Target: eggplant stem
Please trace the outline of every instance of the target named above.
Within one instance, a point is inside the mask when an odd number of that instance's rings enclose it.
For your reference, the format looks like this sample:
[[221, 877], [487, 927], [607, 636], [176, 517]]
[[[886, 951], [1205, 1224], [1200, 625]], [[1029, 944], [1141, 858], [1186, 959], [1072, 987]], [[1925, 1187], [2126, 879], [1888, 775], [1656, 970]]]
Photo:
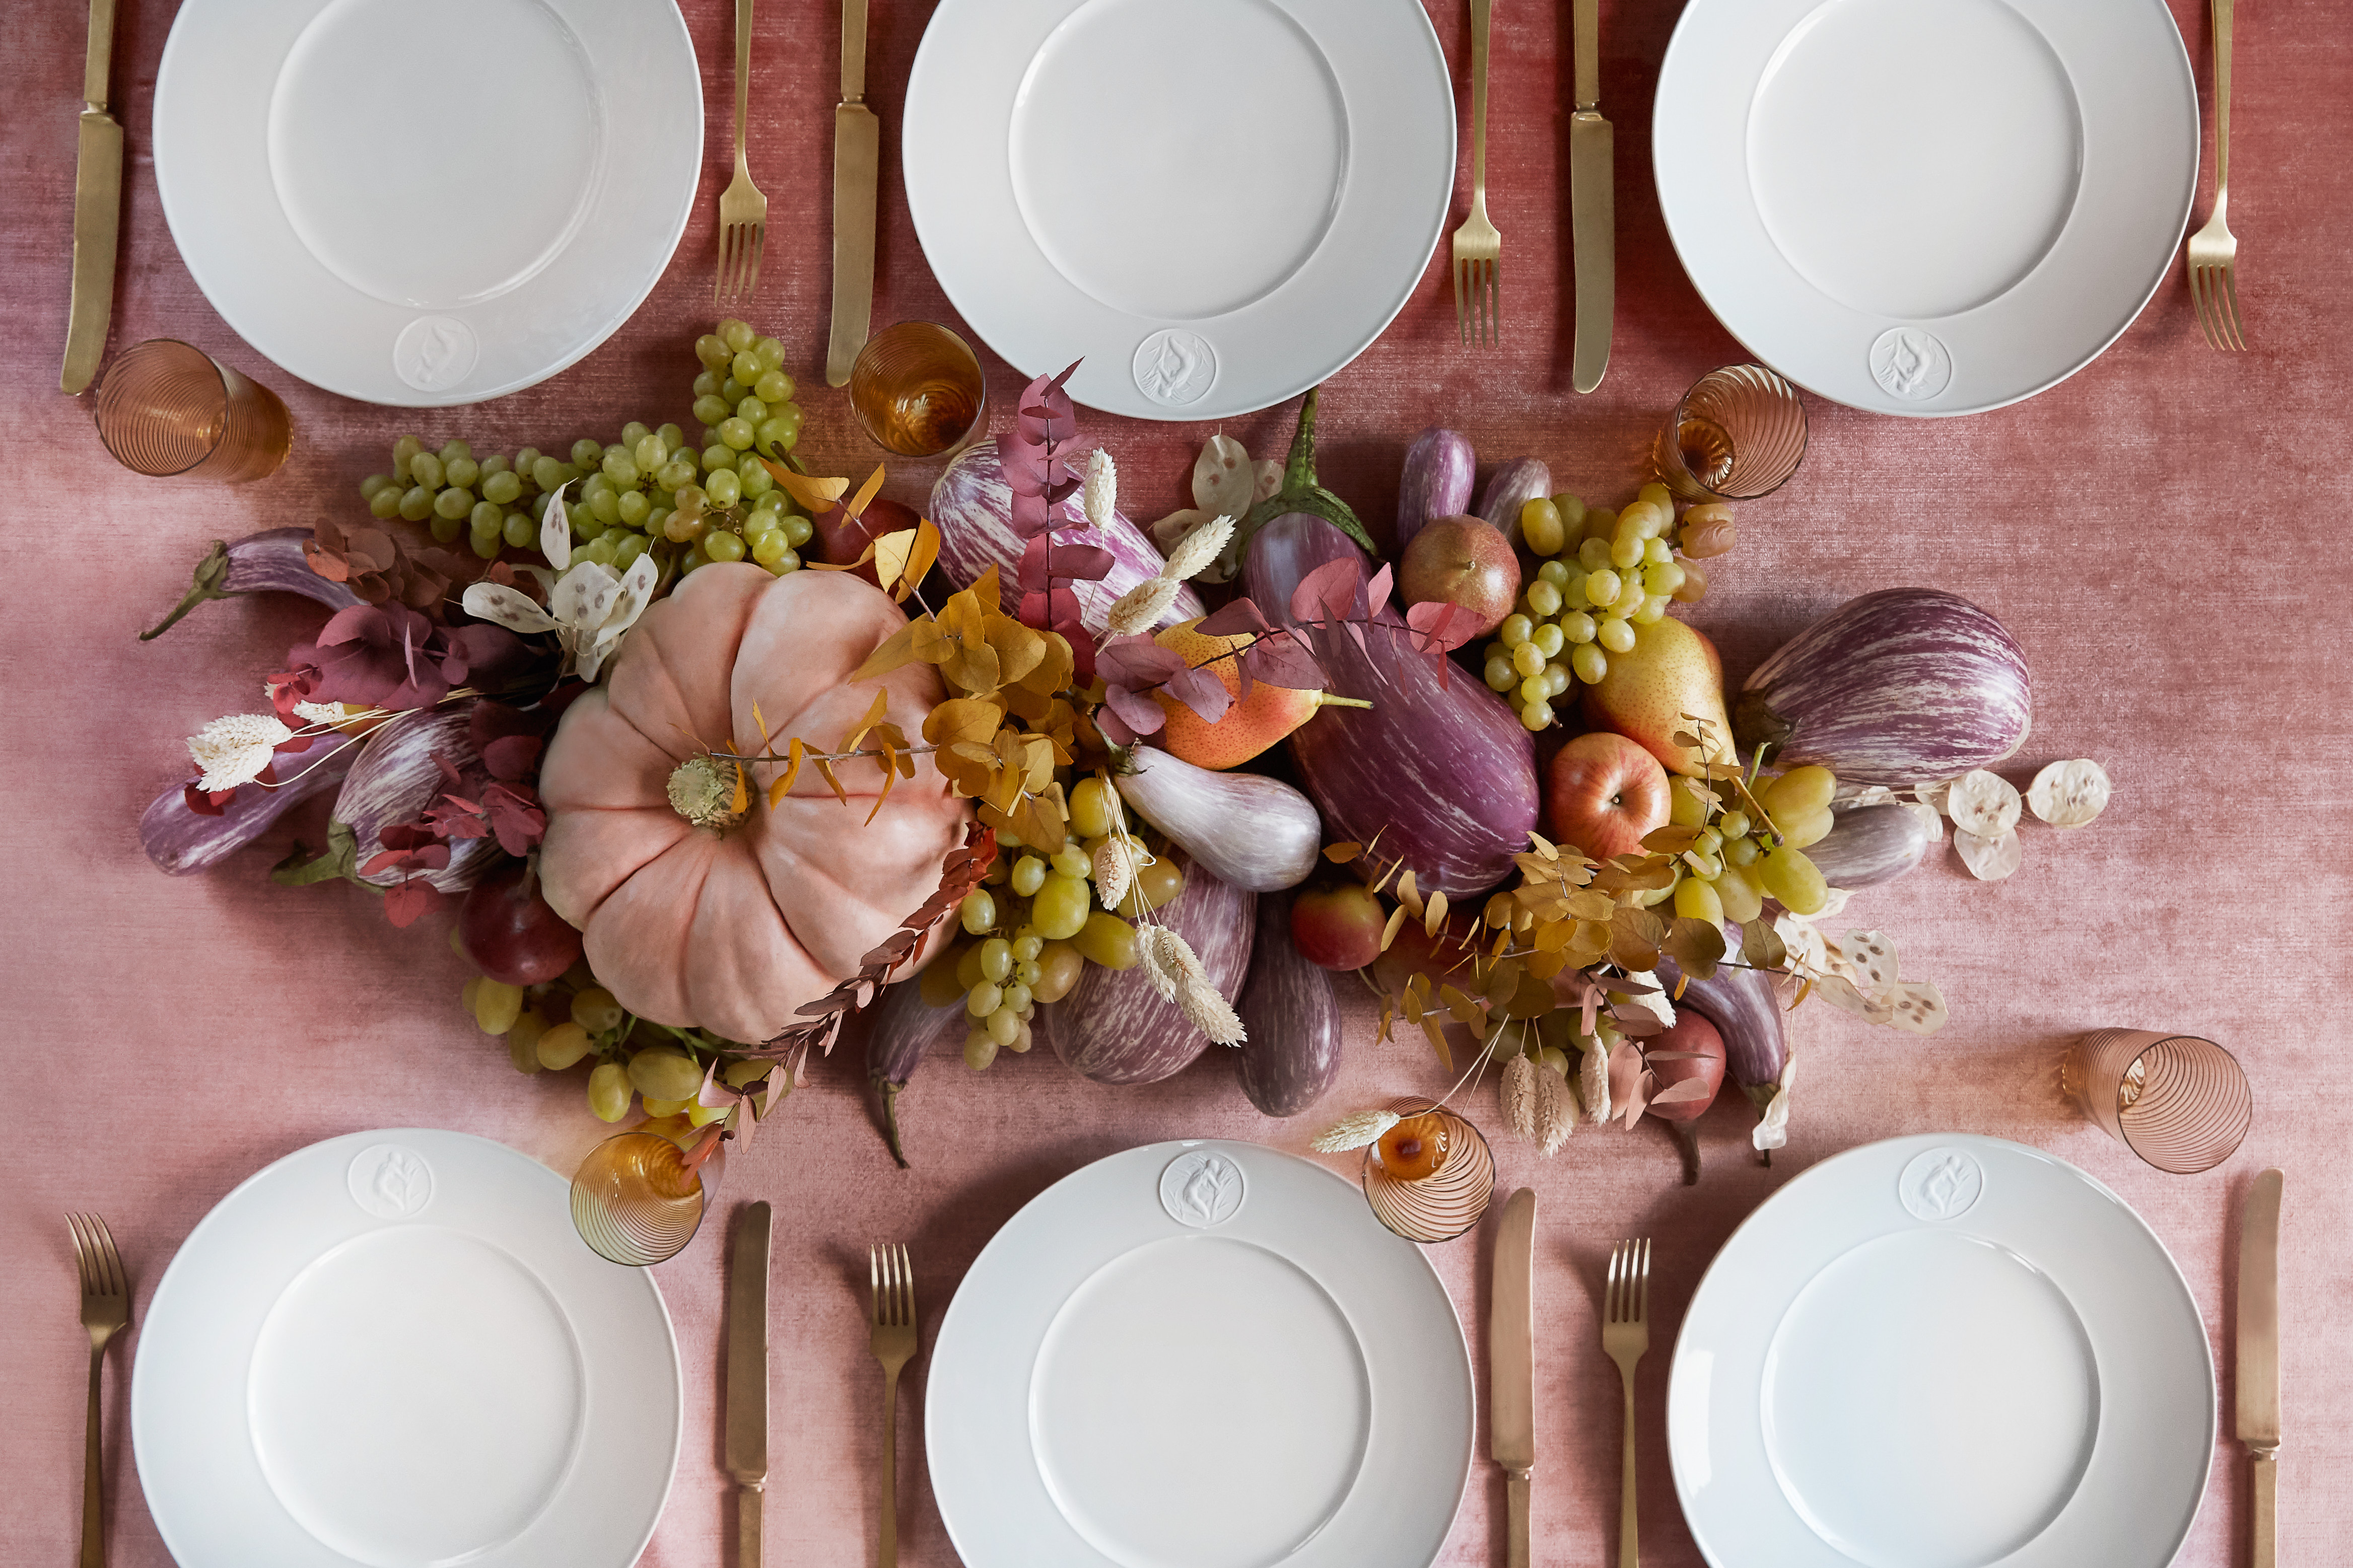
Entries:
[[142, 642], [152, 640], [164, 633], [200, 604], [228, 595], [224, 584], [227, 568], [226, 541], [216, 540], [195, 571], [191, 588], [176, 607], [155, 626], [140, 634], [139, 638]]
[[899, 1168], [903, 1170], [912, 1168], [903, 1152], [900, 1131], [895, 1113], [895, 1100], [905, 1085], [878, 1079], [873, 1082], [879, 1097], [882, 1133], [889, 1152]]
[[1701, 1156], [1695, 1135], [1686, 1123], [1653, 1117], [1676, 1144], [1682, 1158], [1684, 1186], [1697, 1185], [1701, 1169]]

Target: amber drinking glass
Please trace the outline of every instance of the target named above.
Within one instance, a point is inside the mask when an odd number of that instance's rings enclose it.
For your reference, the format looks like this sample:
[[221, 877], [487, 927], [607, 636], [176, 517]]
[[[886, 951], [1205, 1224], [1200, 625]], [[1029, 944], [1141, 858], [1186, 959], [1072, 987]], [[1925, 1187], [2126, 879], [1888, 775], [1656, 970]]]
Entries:
[[1756, 500], [1776, 490], [1798, 470], [1808, 444], [1807, 416], [1795, 387], [1762, 365], [1746, 364], [1715, 369], [1692, 385], [1660, 432], [1654, 447], [1653, 468], [1658, 478], [1676, 497], [1692, 503]]
[[95, 396], [95, 419], [101, 441], [124, 467], [151, 477], [190, 477], [236, 483], [262, 478], [278, 469], [290, 451], [290, 425], [283, 404], [275, 394], [182, 342], [154, 339], [127, 348], [111, 362]]
[[2252, 1123], [2252, 1093], [2242, 1068], [2225, 1048], [2204, 1038], [2145, 1030], [2105, 1029], [2087, 1034], [2072, 1047], [2063, 1067], [2063, 1086], [2091, 1119], [2152, 1165], [2172, 1173], [2196, 1173], [2215, 1167], [2236, 1151]]
[[849, 385], [854, 413], [869, 436], [888, 451], [909, 458], [935, 458], [959, 449], [985, 423], [986, 390], [982, 369], [973, 349], [956, 333], [929, 321], [906, 321], [890, 326], [869, 340], [853, 363]]
[[583, 1162], [571, 1183], [571, 1209], [576, 1230], [592, 1249], [613, 1263], [646, 1268], [673, 1257], [692, 1239], [723, 1174], [723, 1144], [694, 1171], [686, 1169], [686, 1152], [667, 1136], [640, 1131], [622, 1133], [602, 1141]]
[[1376, 1217], [1397, 1235], [1421, 1244], [1451, 1240], [1474, 1227], [1491, 1200], [1494, 1180], [1493, 1157], [1482, 1135], [1466, 1120], [1424, 1098], [1393, 1100], [1384, 1108], [1401, 1118], [1400, 1128], [1411, 1135], [1411, 1146], [1397, 1151], [1402, 1157], [1394, 1170], [1384, 1157], [1387, 1138], [1366, 1149], [1362, 1185]]

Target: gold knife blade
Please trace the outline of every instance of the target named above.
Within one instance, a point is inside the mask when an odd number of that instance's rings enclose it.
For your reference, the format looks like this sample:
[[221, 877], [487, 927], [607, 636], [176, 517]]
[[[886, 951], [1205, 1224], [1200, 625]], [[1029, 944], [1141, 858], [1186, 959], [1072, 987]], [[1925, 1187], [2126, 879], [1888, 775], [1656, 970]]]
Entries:
[[867, 22], [866, 0], [843, 0], [842, 102], [837, 106], [833, 229], [833, 307], [827, 367], [828, 384], [839, 387], [848, 382], [854, 360], [870, 336], [879, 163], [879, 121], [862, 101]]
[[1529, 1562], [1529, 1483], [1535, 1458], [1533, 1388], [1533, 1237], [1537, 1194], [1530, 1187], [1514, 1192], [1504, 1209], [1495, 1242], [1490, 1324], [1492, 1456], [1507, 1475], [1508, 1568], [1526, 1568]]
[[758, 1568], [762, 1561], [762, 1496], [768, 1466], [767, 1333], [767, 1290], [771, 1227], [770, 1205], [762, 1200], [746, 1205], [736, 1216], [729, 1270], [724, 1425], [724, 1464], [741, 1489], [738, 1495], [739, 1534], [738, 1568]]
[[2253, 1459], [2253, 1563], [2255, 1568], [2274, 1568], [2278, 1451], [2282, 1436], [2278, 1268], [2280, 1219], [2284, 1173], [2271, 1168], [2257, 1176], [2243, 1208], [2239, 1258], [2236, 1361], [2236, 1434]]
[[1570, 122], [1571, 217], [1576, 301], [1576, 330], [1573, 354], [1573, 385], [1579, 394], [1591, 393], [1603, 379], [1609, 355], [1614, 311], [1614, 157], [1612, 127], [1599, 112], [1598, 0], [1574, 0], [1572, 19], [1576, 108]]
[[119, 231], [123, 130], [107, 111], [115, 0], [91, 0], [85, 78], [85, 105], [79, 126], [74, 225], [74, 244], [68, 339], [60, 376], [61, 390], [69, 395], [84, 391], [95, 375], [110, 324]]

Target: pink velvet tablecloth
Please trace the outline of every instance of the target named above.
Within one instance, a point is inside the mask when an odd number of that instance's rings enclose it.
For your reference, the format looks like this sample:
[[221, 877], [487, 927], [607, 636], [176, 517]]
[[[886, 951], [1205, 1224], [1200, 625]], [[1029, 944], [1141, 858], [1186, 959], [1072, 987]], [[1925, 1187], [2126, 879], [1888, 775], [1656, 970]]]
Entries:
[[[1854, 904], [1944, 990], [1953, 1022], [1925, 1041], [1808, 1006], [1794, 1024], [1802, 1068], [1789, 1146], [1767, 1171], [1746, 1154], [1746, 1108], [1722, 1105], [1699, 1126], [1708, 1171], [1691, 1189], [1656, 1130], [1581, 1133], [1557, 1159], [1499, 1139], [1500, 1184], [1540, 1189], [1537, 1562], [1614, 1558], [1619, 1382], [1597, 1347], [1596, 1282], [1615, 1237], [1656, 1237], [1655, 1337], [1640, 1384], [1642, 1533], [1651, 1563], [1696, 1563], [1665, 1462], [1664, 1377], [1682, 1307], [1732, 1227], [1788, 1179], [1843, 1148], [1912, 1131], [1964, 1130], [2021, 1140], [2081, 1164], [2139, 1209], [2181, 1264], [2216, 1346], [2228, 1439], [2235, 1211], [2256, 1171], [2286, 1169], [2283, 1563], [2353, 1563], [2353, 1363], [2342, 1352], [2353, 1253], [2344, 1073], [2353, 667], [2344, 650], [2353, 566], [2343, 538], [2353, 375], [2353, 11], [2327, 0], [2281, 0], [2240, 14], [2235, 131], [2248, 354], [2208, 350], [2178, 267], [2119, 343], [2081, 374], [2026, 405], [1953, 422], [1876, 417], [1811, 401], [1812, 448], [1795, 483], [1742, 513], [1742, 542], [1694, 619], [1719, 640], [1734, 679], [1810, 618], [1867, 589], [1930, 583], [1983, 603], [2021, 637], [2036, 677], [2035, 730], [2013, 777], [2052, 757], [2096, 757], [2116, 784], [2108, 814], [2083, 832], [2030, 831], [2024, 869], [1998, 886], [1974, 883], [1950, 857]], [[84, 1360], [63, 1210], [98, 1210], [112, 1223], [143, 1306], [176, 1247], [212, 1205], [257, 1168], [317, 1139], [385, 1125], [458, 1127], [505, 1141], [566, 1172], [598, 1135], [575, 1074], [522, 1079], [458, 1008], [464, 969], [436, 928], [393, 931], [374, 902], [339, 886], [280, 890], [264, 874], [314, 812], [211, 875], [167, 879], [139, 851], [140, 810], [187, 771], [181, 739], [213, 716], [255, 707], [256, 680], [317, 618], [291, 600], [208, 605], [158, 644], [134, 635], [176, 600], [207, 541], [355, 510], [355, 485], [406, 431], [503, 451], [683, 416], [691, 336], [706, 328], [725, 145], [732, 6], [687, 5], [712, 110], [702, 197], [673, 265], [630, 323], [577, 366], [527, 393], [451, 413], [397, 413], [322, 395], [251, 353], [198, 294], [161, 217], [149, 149], [152, 89], [173, 5], [130, 0], [120, 23], [114, 91], [131, 147], [112, 344], [183, 336], [278, 389], [294, 414], [296, 455], [274, 478], [235, 489], [143, 480], [115, 467], [55, 378], [65, 328], [81, 5], [13, 6], [9, 112], [0, 123], [0, 440], [16, 483], [0, 607], [0, 921], [10, 1153], [0, 1197], [0, 1563], [65, 1563], [79, 1534]], [[1301, 1150], [1313, 1128], [1260, 1118], [1218, 1053], [1151, 1089], [1099, 1089], [1039, 1053], [976, 1077], [948, 1059], [926, 1066], [902, 1100], [913, 1170], [893, 1171], [871, 1128], [855, 1064], [831, 1061], [729, 1173], [727, 1195], [776, 1205], [771, 1562], [868, 1562], [880, 1447], [863, 1309], [866, 1243], [911, 1243], [928, 1330], [995, 1229], [1051, 1181], [1118, 1148], [1176, 1135], [1232, 1136]], [[1620, 300], [1609, 377], [1588, 398], [1568, 389], [1563, 5], [1497, 6], [1490, 204], [1507, 241], [1505, 346], [1459, 350], [1442, 249], [1394, 326], [1324, 390], [1324, 477], [1370, 518], [1387, 521], [1403, 444], [1435, 420], [1464, 429], [1487, 460], [1538, 454], [1567, 489], [1622, 500], [1654, 424], [1698, 373], [1745, 357], [1694, 296], [1664, 236], [1649, 169], [1651, 93], [1677, 6], [1604, 5], [1605, 100], [1619, 130]], [[754, 47], [754, 164], [773, 203], [758, 319], [790, 346], [819, 471], [864, 471], [844, 399], [819, 385], [829, 303], [828, 167], [839, 22], [819, 0], [768, 0]], [[2056, 1092], [2057, 1058], [2072, 1036], [2109, 1024], [2207, 1033], [2235, 1050], [2254, 1085], [2255, 1126], [2238, 1156], [2204, 1176], [2162, 1176], [2074, 1114]], [[687, 1369], [685, 1453], [648, 1563], [713, 1565], [731, 1556], [717, 1416], [723, 1247], [708, 1238], [659, 1270]], [[881, 0], [870, 68], [887, 148], [875, 320], [954, 319], [914, 241], [891, 143], [927, 6]], [[1174, 509], [1207, 427], [1086, 416], [1083, 429], [1116, 451], [1133, 515]], [[109, 1510], [116, 1568], [168, 1561], [142, 1500], [126, 1425], [135, 1331], [112, 1357], [106, 1391]], [[1421, 1045], [1375, 1043], [1372, 1011], [1350, 987], [1350, 1057], [1331, 1108], [1440, 1083]], [[2182, 1563], [2218, 1568], [2247, 1552], [2244, 1463], [2226, 1440]], [[902, 1551], [911, 1565], [953, 1562], [922, 1463], [920, 1361], [902, 1425]], [[1444, 1563], [1501, 1563], [1502, 1484], [1484, 1458], [1482, 1447]], [[1483, 1382], [1490, 1223], [1431, 1256], [1461, 1309]], [[1290, 406], [1225, 423], [1258, 456], [1281, 455]], [[1432, 2], [1468, 121], [1464, 8]], [[2192, 0], [2171, 0], [2206, 89], [2207, 19]], [[920, 502], [931, 472], [895, 469], [890, 492]]]

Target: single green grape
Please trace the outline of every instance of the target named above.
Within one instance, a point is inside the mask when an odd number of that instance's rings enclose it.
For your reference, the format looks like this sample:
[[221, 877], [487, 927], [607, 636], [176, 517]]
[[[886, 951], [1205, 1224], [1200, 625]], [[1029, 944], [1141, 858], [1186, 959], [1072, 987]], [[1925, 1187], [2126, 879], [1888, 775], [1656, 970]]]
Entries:
[[1819, 912], [1827, 900], [1827, 882], [1814, 863], [1799, 849], [1781, 847], [1765, 850], [1758, 863], [1763, 891], [1778, 900], [1791, 913], [1802, 916]]
[[1597, 607], [1608, 607], [1617, 603], [1624, 583], [1618, 573], [1605, 568], [1588, 574], [1584, 581], [1584, 591], [1588, 603]]
[[1582, 643], [1575, 647], [1570, 655], [1570, 667], [1577, 679], [1588, 685], [1596, 684], [1606, 676], [1608, 667], [1606, 656], [1595, 643]]
[[711, 504], [721, 509], [732, 507], [741, 499], [742, 488], [739, 475], [733, 470], [722, 468], [708, 476], [704, 489]]
[[444, 479], [449, 485], [471, 489], [478, 483], [480, 473], [480, 465], [469, 458], [460, 458], [444, 462]]
[[696, 474], [696, 468], [692, 463], [674, 458], [660, 466], [654, 473], [654, 481], [658, 489], [664, 491], [674, 491], [691, 483]]
[[1523, 678], [1535, 674], [1542, 669], [1547, 658], [1535, 641], [1527, 640], [1520, 643], [1512, 649], [1512, 664], [1514, 670]]
[[575, 467], [585, 470], [599, 461], [603, 449], [601, 444], [592, 438], [585, 437], [573, 442], [569, 454], [569, 460]]
[[[1033, 931], [1018, 932], [1014, 940], [1014, 954], [1018, 963], [1035, 964], [1042, 952], [1045, 939]], [[1034, 985], [1034, 981], [1025, 979], [1024, 984]]]
[[534, 458], [530, 471], [534, 483], [542, 492], [553, 492], [562, 482], [562, 463], [556, 458], [543, 456]]
[[797, 445], [799, 425], [797, 420], [789, 421], [774, 416], [759, 423], [754, 432], [754, 446], [762, 451], [781, 450], [790, 451]]
[[1571, 684], [1572, 677], [1568, 664], [1554, 661], [1546, 666], [1545, 677], [1548, 689], [1546, 694], [1548, 698], [1557, 698], [1566, 692]]
[[1635, 609], [1628, 617], [1633, 624], [1645, 626], [1653, 625], [1664, 618], [1668, 607], [1672, 601], [1671, 595], [1654, 595], [1647, 597], [1639, 608]]
[[777, 509], [781, 510], [784, 498], [777, 489], [776, 479], [764, 463], [738, 464], [742, 495], [746, 499], [755, 500], [774, 497]]
[[587, 1086], [587, 1096], [592, 1113], [607, 1123], [618, 1122], [628, 1112], [632, 1092], [628, 1069], [618, 1062], [601, 1063], [592, 1070]]
[[437, 514], [452, 519], [464, 517], [471, 510], [475, 503], [475, 498], [470, 490], [461, 488], [452, 487], [440, 490], [435, 497], [433, 504]]
[[1483, 678], [1489, 688], [1500, 693], [1509, 689], [1522, 679], [1510, 658], [1505, 656], [1491, 658], [1485, 665]]
[[398, 484], [393, 482], [379, 489], [368, 501], [371, 515], [380, 520], [389, 520], [399, 515], [404, 491]]
[[492, 531], [487, 533], [470, 531], [469, 543], [473, 552], [480, 558], [487, 560], [497, 558], [503, 542], [502, 531]]
[[1637, 639], [1633, 627], [1624, 619], [1604, 619], [1599, 629], [1598, 641], [1600, 647], [1609, 652], [1621, 654], [1632, 651]]
[[438, 455], [428, 452], [419, 452], [410, 458], [408, 468], [409, 476], [415, 484], [437, 490], [444, 481], [444, 466]]
[[637, 484], [640, 476], [640, 469], [630, 451], [623, 447], [617, 446], [607, 449], [601, 458], [601, 474], [616, 486], [625, 488]]
[[803, 563], [799, 555], [793, 550], [787, 549], [784, 555], [768, 568], [776, 575], [782, 575], [800, 569]]
[[619, 521], [619, 493], [607, 489], [597, 494], [591, 501], [587, 510], [598, 521], [609, 524]]
[[1574, 645], [1588, 644], [1594, 641], [1598, 631], [1598, 624], [1592, 616], [1578, 610], [1564, 616], [1558, 624], [1567, 641]]
[[991, 937], [981, 942], [978, 961], [981, 973], [985, 980], [1002, 985], [1010, 975], [1015, 963], [1011, 942], [1003, 937]]
[[718, 562], [737, 562], [743, 559], [746, 552], [744, 542], [740, 535], [731, 531], [714, 530], [705, 535], [702, 542], [702, 550], [711, 560]]
[[778, 561], [790, 550], [781, 531], [763, 531], [754, 535], [750, 545], [750, 555], [756, 563], [773, 570]]
[[783, 403], [790, 398], [794, 389], [792, 380], [779, 370], [770, 369], [757, 377], [752, 387], [752, 395], [765, 404], [772, 405]]
[[1498, 637], [1505, 648], [1514, 650], [1531, 636], [1534, 628], [1531, 617], [1524, 614], [1515, 613], [1506, 616], [1498, 628]]
[[718, 395], [721, 400], [731, 407], [747, 395], [748, 389], [730, 374], [722, 381]]
[[1551, 498], [1555, 506], [1562, 516], [1567, 538], [1571, 541], [1578, 540], [1587, 523], [1588, 509], [1580, 498], [1571, 493], [1560, 492]]
[[1563, 595], [1558, 586], [1540, 578], [1528, 587], [1525, 595], [1526, 608], [1536, 617], [1549, 617], [1557, 615], [1563, 606]]
[[390, 475], [384, 474], [372, 474], [361, 480], [360, 492], [364, 500], [372, 500], [379, 491], [396, 483]]
[[1546, 659], [1549, 660], [1560, 655], [1566, 643], [1566, 635], [1563, 627], [1556, 623], [1547, 622], [1535, 627], [1530, 640], [1531, 645], [1536, 647]]
[[1085, 879], [1092, 870], [1090, 858], [1078, 845], [1066, 843], [1065, 847], [1050, 856], [1050, 864], [1052, 871], [1071, 879]]
[[769, 410], [766, 405], [755, 395], [748, 394], [737, 403], [734, 412], [737, 416], [755, 426], [769, 416]]
[[625, 572], [649, 549], [649, 540], [642, 534], [631, 533], [624, 538], [616, 548], [612, 563], [617, 570]]
[[485, 531], [503, 527], [504, 511], [493, 502], [485, 500], [475, 503], [467, 513], [468, 520], [473, 528]]
[[740, 417], [731, 416], [722, 421], [717, 427], [721, 441], [727, 447], [740, 451], [752, 446], [754, 436], [754, 426]]
[[1551, 725], [1556, 718], [1549, 700], [1539, 700], [1526, 703], [1521, 708], [1519, 716], [1525, 727], [1531, 731], [1540, 731]]
[[1084, 926], [1092, 903], [1091, 890], [1087, 881], [1050, 870], [1032, 902], [1031, 921], [1037, 931], [1050, 940], [1066, 940], [1073, 936]]
[[1754, 863], [1761, 852], [1756, 838], [1746, 837], [1731, 837], [1724, 846], [1723, 858], [1728, 865], [1735, 867], [1746, 867]]
[[1537, 576], [1539, 581], [1550, 584], [1557, 588], [1566, 590], [1569, 583], [1571, 575], [1570, 568], [1567, 562], [1557, 559], [1545, 560], [1538, 569]]
[[425, 449], [422, 441], [412, 434], [396, 438], [393, 447], [393, 478], [396, 480], [408, 476], [410, 460], [417, 454]]
[[756, 381], [765, 371], [756, 355], [747, 349], [734, 355], [729, 367], [730, 374], [739, 384], [747, 384]]
[[479, 459], [480, 473], [485, 479], [495, 474], [512, 471], [512, 466], [509, 458], [501, 455], [494, 454], [489, 457]]
[[617, 500], [617, 521], [632, 528], [642, 528], [651, 509], [651, 501], [642, 491], [634, 489], [622, 493]]
[[1676, 915], [1721, 924], [1724, 919], [1724, 908], [1712, 879], [1684, 878], [1674, 889], [1673, 905]]
[[1640, 565], [1642, 560], [1644, 542], [1640, 537], [1630, 537], [1623, 533], [1609, 546], [1609, 558], [1611, 565], [1620, 571], [1629, 571]]
[[500, 471], [490, 475], [482, 480], [481, 493], [485, 499], [504, 506], [512, 503], [521, 496], [522, 486], [520, 478], [511, 471]]
[[776, 372], [783, 363], [786, 356], [785, 345], [775, 337], [763, 335], [754, 342], [752, 351], [763, 369], [764, 374]]
[[586, 560], [608, 567], [614, 563], [615, 546], [601, 535], [589, 541], [575, 554], [575, 559]]
[[1653, 536], [1644, 542], [1644, 559], [1646, 566], [1656, 566], [1667, 564], [1672, 561], [1672, 549], [1663, 538]]
[[517, 451], [512, 460], [512, 468], [514, 471], [528, 478], [532, 473], [535, 464], [543, 455], [537, 447], [524, 447]]
[[438, 543], [447, 544], [455, 541], [467, 526], [463, 520], [445, 519], [436, 514], [431, 516], [428, 526], [432, 536]]
[[696, 356], [707, 368], [706, 373], [715, 372], [723, 368], [732, 361], [734, 352], [727, 343], [723, 337], [715, 332], [702, 335], [696, 339], [693, 347]]
[[535, 542], [535, 530], [527, 517], [521, 513], [502, 514], [500, 524], [501, 534], [506, 544], [519, 549], [531, 547]]
[[714, 426], [728, 416], [730, 405], [713, 393], [697, 397], [691, 407], [692, 416], [704, 426]]
[[1521, 703], [1525, 705], [1548, 700], [1552, 694], [1546, 671], [1550, 667], [1521, 681], [1516, 689]]
[[1645, 564], [1641, 575], [1646, 593], [1654, 595], [1670, 595], [1683, 584], [1686, 575], [1683, 567], [1671, 560]]
[[794, 515], [786, 518], [783, 527], [787, 542], [796, 550], [805, 547], [814, 536], [814, 524], [808, 518]]
[[1013, 865], [1009, 880], [1013, 890], [1017, 895], [1026, 898], [1034, 898], [1044, 880], [1047, 873], [1046, 862], [1035, 855], [1026, 854], [1017, 858]]
[[716, 439], [701, 452], [701, 466], [706, 473], [736, 468], [737, 462], [737, 451], [722, 441]]

